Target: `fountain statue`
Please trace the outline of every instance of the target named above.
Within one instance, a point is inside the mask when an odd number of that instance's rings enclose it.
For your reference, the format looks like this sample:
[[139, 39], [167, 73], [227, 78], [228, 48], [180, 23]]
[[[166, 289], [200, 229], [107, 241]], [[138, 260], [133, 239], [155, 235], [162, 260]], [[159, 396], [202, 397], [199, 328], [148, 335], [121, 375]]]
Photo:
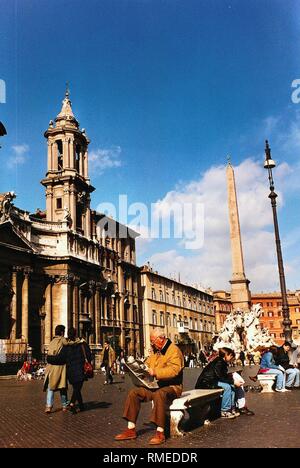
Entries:
[[218, 335], [213, 348], [216, 350], [222, 347], [227, 347], [233, 349], [238, 355], [241, 351], [252, 352], [259, 346], [269, 347], [275, 344], [267, 329], [260, 326], [259, 319], [262, 309], [260, 304], [254, 304], [250, 310], [242, 311], [238, 309], [231, 312], [227, 317]]

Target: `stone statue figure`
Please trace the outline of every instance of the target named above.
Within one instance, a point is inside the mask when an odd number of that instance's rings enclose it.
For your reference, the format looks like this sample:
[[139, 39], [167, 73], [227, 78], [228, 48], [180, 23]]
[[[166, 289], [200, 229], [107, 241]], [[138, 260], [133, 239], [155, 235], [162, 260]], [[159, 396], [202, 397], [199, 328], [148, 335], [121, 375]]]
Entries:
[[67, 223], [70, 228], [72, 224], [72, 222], [71, 214], [68, 208], [66, 206], [64, 209], [64, 214], [63, 221]]
[[260, 304], [255, 304], [248, 311], [235, 310], [228, 315], [219, 333], [213, 349], [217, 349], [223, 346], [231, 348], [238, 354], [242, 351], [252, 352], [259, 346], [270, 346], [274, 345], [274, 342], [269, 334], [268, 328], [261, 328], [259, 321], [262, 309]]
[[0, 195], [0, 221], [1, 223], [7, 221], [10, 217], [11, 212], [13, 205], [12, 200], [17, 197], [16, 196], [15, 194], [12, 190], [11, 192], [7, 192], [4, 194]]

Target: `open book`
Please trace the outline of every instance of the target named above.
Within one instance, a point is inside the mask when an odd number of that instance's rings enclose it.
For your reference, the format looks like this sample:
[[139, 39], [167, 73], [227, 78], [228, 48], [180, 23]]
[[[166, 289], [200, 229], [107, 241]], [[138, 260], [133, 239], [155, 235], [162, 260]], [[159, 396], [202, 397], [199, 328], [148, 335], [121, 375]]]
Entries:
[[144, 387], [150, 389], [155, 389], [159, 388], [157, 380], [152, 376], [148, 373], [147, 367], [143, 361], [130, 356], [125, 364], [134, 385], [140, 387]]

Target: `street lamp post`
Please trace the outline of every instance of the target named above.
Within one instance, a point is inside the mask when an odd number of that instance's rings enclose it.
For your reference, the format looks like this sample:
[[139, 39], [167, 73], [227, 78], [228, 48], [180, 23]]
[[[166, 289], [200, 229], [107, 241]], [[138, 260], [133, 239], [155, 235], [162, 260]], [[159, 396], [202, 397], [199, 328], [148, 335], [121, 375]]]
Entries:
[[268, 140], [266, 140], [265, 155], [265, 159], [264, 168], [268, 170], [268, 174], [270, 187], [270, 191], [269, 198], [271, 199], [271, 203], [273, 214], [275, 236], [277, 255], [280, 284], [282, 299], [283, 328], [286, 341], [292, 341], [292, 336], [291, 323], [289, 312], [289, 308], [288, 304], [286, 286], [282, 254], [277, 215], [276, 205], [276, 201], [277, 195], [274, 189], [274, 182], [273, 178], [272, 169], [276, 166], [275, 162], [271, 159], [271, 150], [269, 146]]

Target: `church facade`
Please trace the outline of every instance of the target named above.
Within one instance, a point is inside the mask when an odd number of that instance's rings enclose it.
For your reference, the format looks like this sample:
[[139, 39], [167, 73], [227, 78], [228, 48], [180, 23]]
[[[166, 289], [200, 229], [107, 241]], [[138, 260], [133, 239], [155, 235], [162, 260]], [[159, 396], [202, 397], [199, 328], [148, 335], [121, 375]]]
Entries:
[[46, 350], [51, 339], [56, 325], [74, 326], [80, 334], [85, 336], [91, 345], [99, 346], [107, 338], [117, 347], [124, 349], [128, 353], [141, 353], [143, 349], [142, 325], [139, 298], [139, 270], [136, 264], [135, 239], [139, 234], [91, 208], [91, 195], [95, 189], [90, 182], [88, 166], [88, 146], [90, 142], [84, 129], [80, 130], [78, 122], [73, 113], [70, 98], [67, 90], [60, 112], [54, 122], [50, 121], [49, 126], [44, 135], [47, 141], [47, 172], [41, 183], [45, 187], [46, 209], [33, 214], [16, 207], [14, 203], [15, 194], [11, 191], [0, 195], [0, 338], [5, 345], [7, 352], [21, 353], [30, 345], [35, 356]]

